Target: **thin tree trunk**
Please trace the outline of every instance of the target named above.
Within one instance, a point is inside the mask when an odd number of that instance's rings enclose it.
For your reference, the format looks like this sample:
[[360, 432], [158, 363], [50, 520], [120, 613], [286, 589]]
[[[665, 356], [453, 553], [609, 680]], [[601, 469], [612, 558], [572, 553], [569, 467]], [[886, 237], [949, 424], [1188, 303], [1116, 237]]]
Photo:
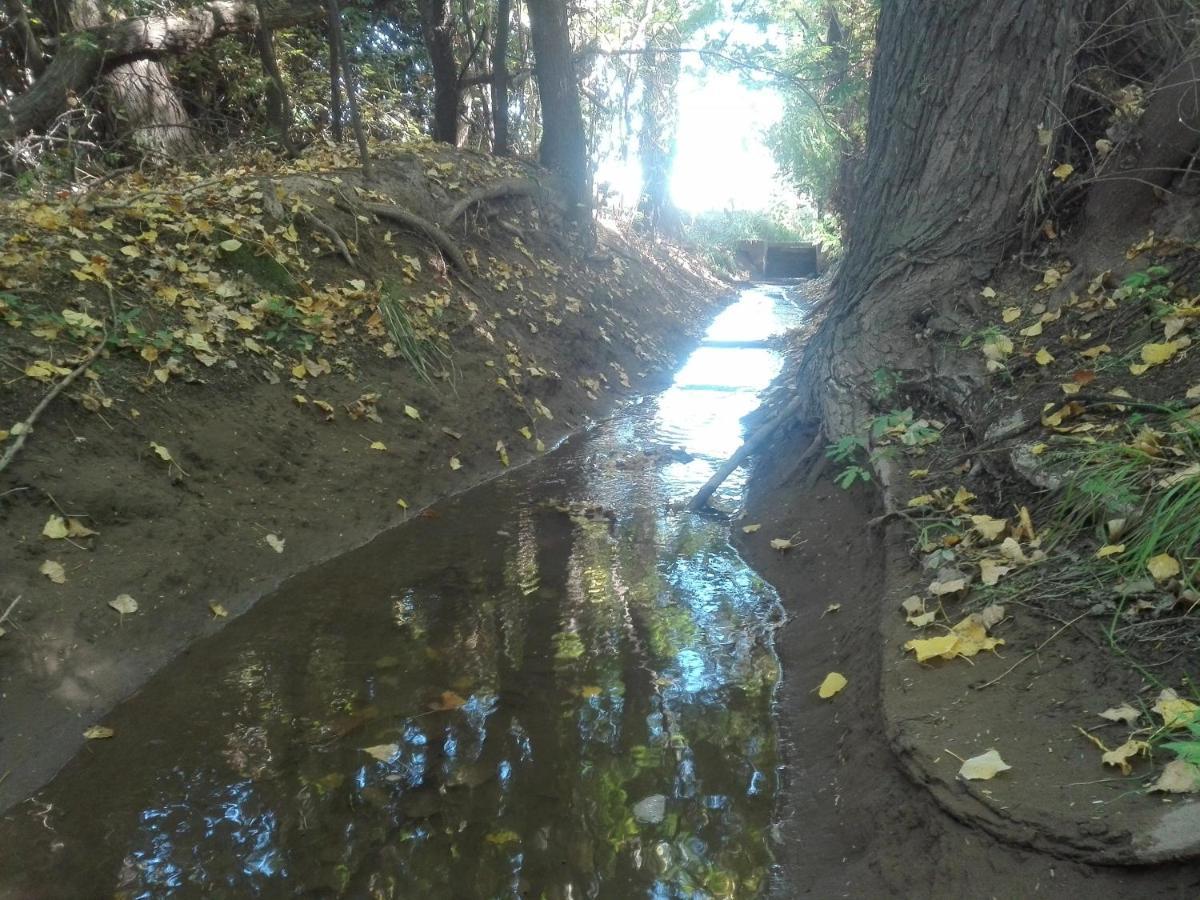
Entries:
[[340, 61], [340, 71], [345, 89], [347, 105], [360, 156], [364, 178], [370, 179], [373, 174], [367, 143], [358, 105], [353, 67], [343, 41], [338, 0], [327, 0], [328, 17], [331, 43], [336, 46], [337, 57]]
[[586, 237], [591, 235], [591, 174], [578, 86], [571, 49], [567, 10], [562, 0], [527, 0], [535, 64], [535, 71], [542, 112], [542, 132], [539, 153], [542, 164], [559, 175], [565, 183], [570, 217]]
[[[275, 133], [280, 145], [288, 156], [295, 156], [297, 151], [290, 134], [292, 123], [292, 113], [284, 81], [277, 62], [273, 40], [273, 32], [269, 27], [261, 26], [255, 31], [255, 42], [263, 69], [268, 78], [268, 85], [266, 93], [267, 111], [269, 126]], [[260, 21], [264, 18], [262, 0], [256, 0]]]
[[511, 0], [498, 0], [495, 28], [495, 39], [493, 51], [492, 80], [490, 84], [493, 128], [492, 151], [496, 156], [507, 156], [511, 153], [509, 127], [509, 86], [508, 53], [511, 12]]
[[680, 71], [680, 57], [676, 54], [659, 54], [652, 48], [646, 51], [642, 68], [642, 124], [639, 134], [639, 150], [643, 179], [640, 207], [651, 232], [677, 236], [681, 218], [670, 196], [670, 175], [675, 153], [677, 114], [676, 92]]
[[331, 134], [334, 142], [340, 144], [344, 137], [343, 126], [344, 115], [343, 111], [340, 72], [340, 61], [337, 42], [334, 38], [332, 28], [328, 26], [327, 18], [327, 37], [329, 48], [330, 104], [330, 118]]
[[423, 38], [430, 61], [434, 83], [433, 119], [431, 133], [434, 140], [457, 145], [459, 130], [459, 110], [461, 99], [461, 86], [454, 55], [454, 18], [449, 0], [419, 0]]

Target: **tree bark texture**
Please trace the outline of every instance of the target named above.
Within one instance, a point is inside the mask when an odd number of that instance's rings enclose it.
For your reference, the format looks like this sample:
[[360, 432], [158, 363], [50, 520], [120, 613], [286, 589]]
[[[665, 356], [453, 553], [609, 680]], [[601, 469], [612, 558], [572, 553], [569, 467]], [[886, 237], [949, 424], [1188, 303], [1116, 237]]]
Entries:
[[438, 141], [453, 144], [458, 142], [461, 87], [454, 52], [455, 25], [453, 12], [449, 0], [419, 0], [423, 38], [430, 61], [434, 83], [432, 137]]
[[861, 195], [851, 218], [845, 255], [832, 287], [832, 310], [803, 362], [800, 382], [810, 394], [809, 417], [824, 420], [830, 436], [857, 431], [868, 416], [870, 376], [881, 367], [914, 380], [935, 380], [949, 404], [968, 404], [982, 374], [977, 365], [978, 353], [959, 357], [947, 341], [915, 339], [923, 309], [953, 302], [972, 278], [987, 276], [1016, 236], [1023, 202], [1044, 155], [1038, 143], [1038, 124], [1052, 119], [1071, 78], [1079, 5], [1038, 0], [1004, 0], [986, 5], [970, 0], [893, 0], [883, 4], [878, 31], [878, 55], [872, 80], [867, 149]]
[[[180, 55], [204, 46], [227, 34], [252, 32], [259, 27], [259, 16], [252, 0], [214, 0], [208, 3], [170, 15], [158, 14], [131, 18], [84, 29], [64, 36], [60, 49], [42, 76], [25, 92], [0, 111], [0, 140], [14, 140], [44, 126], [68, 107], [69, 95], [85, 93], [104, 73], [136, 60], [157, 60], [167, 56]], [[269, 13], [266, 24], [273, 28], [288, 27], [320, 15], [321, 6], [308, 4], [291, 6]]]
[[564, 181], [571, 219], [584, 231], [590, 233], [592, 188], [590, 168], [577, 79], [571, 49], [566, 4], [559, 0], [528, 0], [527, 4], [535, 63], [535, 72], [542, 112], [542, 131], [539, 153], [542, 164], [559, 175]]
[[5, 10], [9, 18], [9, 28], [13, 42], [23, 65], [30, 70], [35, 78], [41, 75], [45, 68], [45, 61], [40, 46], [34, 33], [23, 0], [5, 0]]

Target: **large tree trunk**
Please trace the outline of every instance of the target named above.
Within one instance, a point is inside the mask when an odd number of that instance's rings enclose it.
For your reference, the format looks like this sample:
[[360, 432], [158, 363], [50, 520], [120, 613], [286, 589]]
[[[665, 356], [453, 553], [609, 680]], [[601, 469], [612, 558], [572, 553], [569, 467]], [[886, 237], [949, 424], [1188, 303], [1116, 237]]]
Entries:
[[430, 61], [434, 82], [433, 119], [431, 133], [435, 140], [452, 144], [458, 143], [461, 86], [454, 55], [454, 17], [449, 0], [419, 0], [423, 38]]
[[[190, 117], [170, 78], [166, 65], [162, 61], [146, 58], [129, 60], [108, 68], [102, 75], [101, 105], [116, 132], [139, 152], [157, 154], [165, 159], [195, 150], [196, 141], [190, 126]], [[69, 22], [72, 29], [78, 30], [95, 28], [123, 18], [121, 14], [115, 14], [96, 0], [76, 0], [69, 6]]]
[[560, 0], [527, 0], [535, 64], [535, 72], [542, 110], [542, 133], [539, 151], [541, 163], [563, 178], [571, 218], [587, 234], [591, 229], [591, 175], [577, 80], [571, 48], [566, 5]]
[[824, 420], [829, 435], [858, 431], [868, 416], [871, 374], [884, 367], [910, 383], [925, 382], [934, 394], [963, 414], [981, 380], [977, 353], [955, 356], [954, 341], [918, 338], [929, 312], [958, 301], [972, 278], [986, 278], [1018, 233], [1021, 207], [1044, 154], [1038, 143], [1038, 124], [1055, 120], [1072, 71], [1077, 17], [1087, 4], [1016, 0], [982, 4], [974, 0], [893, 0], [883, 5], [878, 32], [878, 54], [871, 87], [868, 146], [861, 194], [849, 226], [847, 251], [832, 288], [832, 313], [812, 343], [800, 381], [811, 394], [810, 416]]
[[[160, 14], [130, 18], [86, 29], [63, 37], [60, 49], [43, 75], [28, 90], [0, 111], [0, 140], [12, 141], [44, 126], [68, 106], [70, 96], [85, 93], [104, 74], [132, 61], [178, 55], [200, 48], [227, 34], [252, 32], [259, 27], [259, 17], [253, 0], [214, 0], [208, 3], [171, 15]], [[286, 7], [269, 13], [265, 24], [273, 28], [288, 27], [322, 14], [321, 5], [304, 3]]]
[[506, 156], [510, 154], [509, 113], [509, 84], [508, 57], [511, 11], [511, 0], [499, 0], [497, 8], [492, 56], [492, 79], [490, 83], [493, 131], [492, 140], [492, 152], [498, 156]]

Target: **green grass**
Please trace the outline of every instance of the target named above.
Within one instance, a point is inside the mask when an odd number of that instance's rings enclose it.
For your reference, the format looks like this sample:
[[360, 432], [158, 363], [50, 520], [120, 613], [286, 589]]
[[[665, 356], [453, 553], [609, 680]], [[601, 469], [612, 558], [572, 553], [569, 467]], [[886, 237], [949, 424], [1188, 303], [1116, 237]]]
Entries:
[[409, 364], [421, 379], [430, 386], [435, 386], [435, 377], [442, 378], [447, 376], [453, 365], [450, 354], [431, 337], [424, 334], [405, 304], [403, 296], [386, 284], [379, 305], [384, 325], [397, 351]]

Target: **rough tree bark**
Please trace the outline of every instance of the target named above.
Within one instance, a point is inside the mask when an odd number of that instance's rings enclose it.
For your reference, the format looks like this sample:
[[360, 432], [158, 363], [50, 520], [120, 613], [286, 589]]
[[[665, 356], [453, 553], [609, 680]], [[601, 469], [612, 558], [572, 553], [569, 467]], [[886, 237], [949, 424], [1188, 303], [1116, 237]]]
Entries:
[[[155, 153], [165, 158], [195, 150], [196, 140], [190, 126], [190, 117], [182, 100], [171, 81], [166, 65], [158, 59], [143, 58], [126, 61], [107, 69], [102, 76], [101, 107], [113, 125], [114, 131], [125, 138], [131, 146], [141, 152]], [[90, 29], [124, 18], [123, 14], [115, 12], [97, 0], [75, 0], [69, 7], [68, 20], [72, 29]]]
[[453, 144], [458, 143], [461, 85], [454, 54], [454, 38], [455, 28], [454, 17], [449, 0], [420, 0], [419, 5], [421, 16], [423, 38], [431, 65], [434, 83], [432, 137], [438, 141]]
[[566, 4], [559, 0], [528, 0], [527, 4], [535, 63], [535, 73], [542, 110], [542, 132], [539, 153], [542, 164], [559, 175], [564, 182], [570, 217], [585, 234], [590, 234], [592, 197], [591, 175], [578, 87], [570, 41]]
[[[178, 55], [197, 49], [226, 34], [252, 32], [259, 27], [259, 16], [252, 0], [215, 0], [172, 15], [155, 15], [129, 18], [63, 36], [60, 49], [42, 76], [25, 92], [0, 111], [0, 140], [11, 141], [44, 126], [67, 107], [71, 95], [84, 93], [105, 73], [131, 61]], [[266, 24], [273, 28], [292, 26], [321, 14], [320, 4], [301, 4], [270, 12]]]
[[859, 430], [868, 416], [871, 374], [884, 367], [910, 383], [925, 383], [936, 397], [968, 420], [983, 371], [975, 368], [979, 354], [956, 357], [945, 341], [918, 339], [931, 306], [961, 297], [971, 279], [987, 277], [1018, 233], [1021, 206], [1043, 155], [1038, 144], [1038, 124], [1053, 120], [1071, 76], [1078, 18], [1086, 4], [1065, 4], [1034, 0], [1003, 0], [988, 5], [969, 0], [894, 0], [882, 6], [869, 113], [870, 128], [861, 197], [850, 221], [846, 253], [832, 287], [831, 313], [814, 339], [802, 365], [800, 382], [810, 397], [805, 417], [823, 421], [831, 437]]
[[508, 53], [510, 30], [511, 8], [511, 0], [499, 0], [497, 7], [492, 56], [491, 106], [493, 130], [492, 141], [492, 152], [498, 156], [510, 155], [509, 86]]

